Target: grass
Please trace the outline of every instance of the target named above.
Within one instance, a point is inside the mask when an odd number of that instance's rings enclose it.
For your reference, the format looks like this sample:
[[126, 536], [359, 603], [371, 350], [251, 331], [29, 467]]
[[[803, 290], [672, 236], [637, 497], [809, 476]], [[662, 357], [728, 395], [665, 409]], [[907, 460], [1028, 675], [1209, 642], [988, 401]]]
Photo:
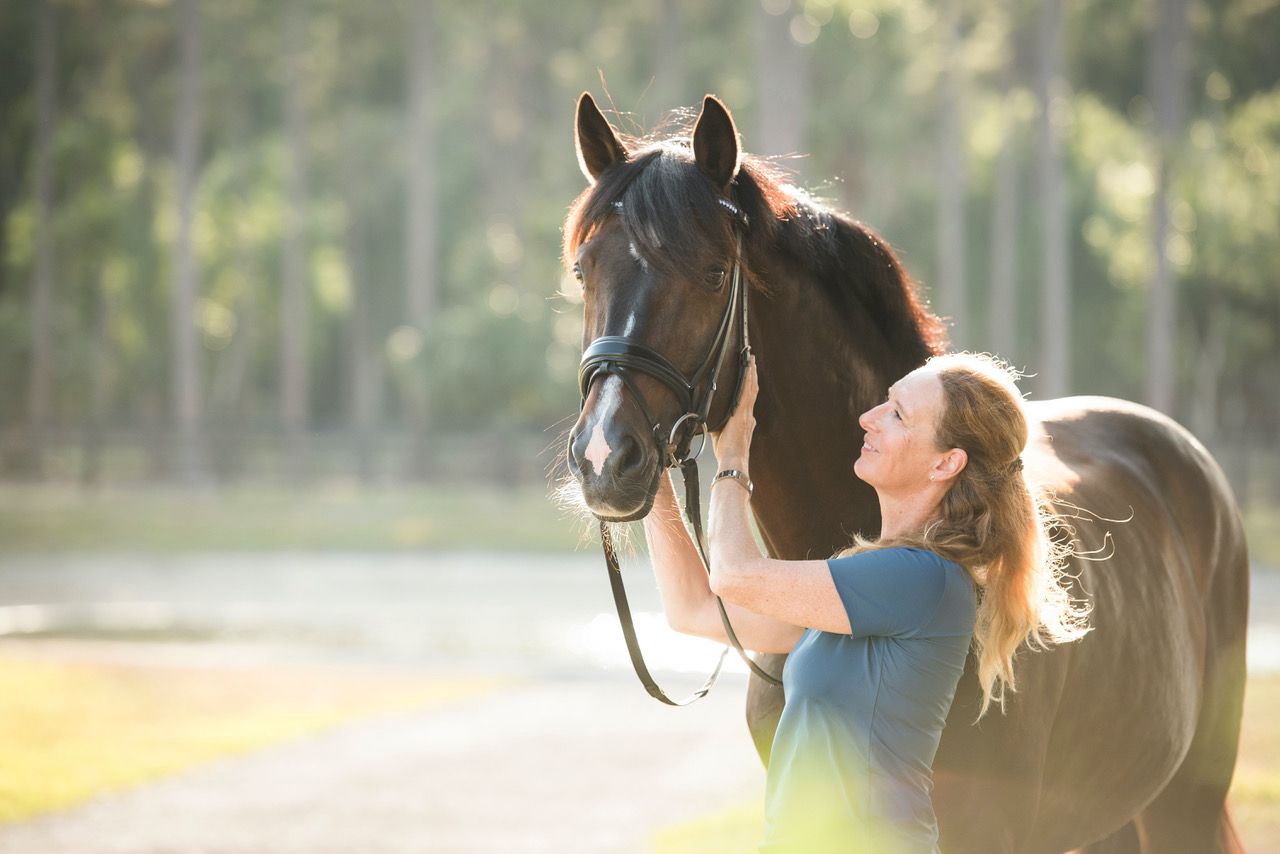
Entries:
[[0, 744], [4, 744], [4, 762], [0, 764], [0, 822], [10, 822], [70, 806], [95, 796], [153, 780], [201, 763], [314, 734], [361, 717], [399, 712], [460, 700], [497, 687], [491, 680], [449, 680], [332, 668], [287, 668], [165, 667], [41, 660], [0, 655]]
[[1250, 678], [1247, 688], [1244, 723], [1231, 798], [1235, 823], [1243, 839], [1245, 850], [1255, 852], [1280, 851], [1280, 714], [1280, 675]]
[[[1230, 800], [1235, 823], [1247, 851], [1258, 852], [1280, 851], [1280, 717], [1275, 713], [1280, 707], [1280, 675], [1252, 677], [1248, 684], [1239, 758]], [[652, 837], [643, 854], [736, 854], [753, 850], [760, 840], [763, 821], [763, 801], [758, 800], [734, 806], [687, 823], [664, 829]]]
[[1243, 520], [1249, 545], [1251, 563], [1259, 564], [1274, 568], [1280, 568], [1280, 506], [1263, 506], [1256, 502], [1253, 506], [1243, 514]]
[[761, 840], [764, 806], [762, 798], [742, 804], [735, 805], [689, 822], [664, 829], [653, 835], [642, 854], [732, 854], [755, 851]]
[[212, 490], [183, 490], [175, 487], [107, 488], [95, 493], [60, 485], [0, 485], [0, 548], [9, 551], [176, 551], [312, 549], [378, 550], [383, 549], [485, 548], [545, 551], [575, 548], [581, 528], [550, 500], [544, 484], [506, 488], [442, 486], [371, 488], [329, 482], [306, 490], [260, 487], [234, 487]]
[[[579, 545], [584, 526], [550, 499], [547, 485], [530, 483], [513, 487], [441, 485], [365, 487], [342, 481], [328, 481], [306, 489], [246, 485], [195, 491], [171, 486], [109, 487], [91, 493], [66, 484], [21, 485], [0, 482], [0, 551], [171, 551], [333, 549], [357, 550], [479, 548], [544, 551], [571, 550]], [[1280, 508], [1254, 503], [1244, 518], [1253, 563], [1280, 569]]]

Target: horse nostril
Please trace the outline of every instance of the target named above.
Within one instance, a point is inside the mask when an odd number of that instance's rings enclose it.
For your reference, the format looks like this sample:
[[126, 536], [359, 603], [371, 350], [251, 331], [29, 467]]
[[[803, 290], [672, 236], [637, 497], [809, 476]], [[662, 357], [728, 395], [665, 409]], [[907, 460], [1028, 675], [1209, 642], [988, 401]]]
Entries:
[[620, 446], [615, 452], [612, 464], [615, 476], [625, 478], [642, 468], [645, 463], [643, 448], [633, 435], [624, 435], [620, 441]]
[[583, 464], [586, 460], [586, 453], [588, 445], [589, 434], [585, 431], [581, 433], [570, 433], [568, 447], [568, 458], [573, 471], [577, 476], [582, 470]]

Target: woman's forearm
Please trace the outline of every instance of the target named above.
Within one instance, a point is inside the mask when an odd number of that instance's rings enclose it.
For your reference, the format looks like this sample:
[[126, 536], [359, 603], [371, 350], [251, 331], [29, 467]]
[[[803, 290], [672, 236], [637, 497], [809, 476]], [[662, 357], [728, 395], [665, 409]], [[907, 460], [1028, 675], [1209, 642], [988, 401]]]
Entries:
[[760, 551], [751, 528], [749, 516], [749, 492], [735, 481], [727, 479], [717, 483], [711, 491], [708, 536], [708, 548], [712, 557], [710, 586], [714, 593], [729, 601], [742, 604], [742, 587], [761, 571], [760, 563], [764, 558]]
[[850, 631], [848, 616], [836, 590], [826, 560], [782, 560], [770, 558], [761, 553], [750, 524], [749, 492], [728, 478], [712, 489], [708, 547], [711, 553], [710, 589], [737, 613], [755, 615], [750, 624], [756, 651], [789, 651], [805, 627], [846, 634]]
[[704, 637], [718, 638], [720, 630], [718, 618], [713, 622], [707, 618], [712, 613], [713, 599], [707, 573], [696, 548], [680, 517], [680, 510], [669, 479], [663, 476], [653, 508], [644, 521], [646, 536], [665, 615], [670, 626], [677, 631]]

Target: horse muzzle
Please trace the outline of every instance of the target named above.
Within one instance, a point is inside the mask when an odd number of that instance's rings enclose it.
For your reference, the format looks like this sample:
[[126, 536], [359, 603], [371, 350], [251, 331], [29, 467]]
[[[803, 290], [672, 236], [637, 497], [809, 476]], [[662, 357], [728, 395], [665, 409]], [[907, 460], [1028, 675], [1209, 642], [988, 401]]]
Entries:
[[570, 433], [567, 455], [569, 469], [581, 487], [584, 502], [594, 515], [608, 522], [628, 522], [644, 518], [651, 509], [662, 471], [660, 450], [649, 433], [589, 419], [586, 412]]

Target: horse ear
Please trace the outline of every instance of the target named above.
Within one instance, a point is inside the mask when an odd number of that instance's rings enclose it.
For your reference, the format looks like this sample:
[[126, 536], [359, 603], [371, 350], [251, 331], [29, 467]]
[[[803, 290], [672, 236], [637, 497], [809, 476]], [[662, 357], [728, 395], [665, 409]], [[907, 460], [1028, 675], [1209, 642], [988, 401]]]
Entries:
[[693, 150], [696, 163], [709, 178], [723, 191], [727, 191], [739, 168], [740, 150], [736, 128], [728, 111], [718, 99], [707, 94], [693, 132]]
[[597, 106], [591, 95], [584, 91], [578, 102], [576, 124], [576, 148], [580, 167], [586, 177], [594, 184], [602, 172], [615, 162], [626, 158], [626, 149]]

